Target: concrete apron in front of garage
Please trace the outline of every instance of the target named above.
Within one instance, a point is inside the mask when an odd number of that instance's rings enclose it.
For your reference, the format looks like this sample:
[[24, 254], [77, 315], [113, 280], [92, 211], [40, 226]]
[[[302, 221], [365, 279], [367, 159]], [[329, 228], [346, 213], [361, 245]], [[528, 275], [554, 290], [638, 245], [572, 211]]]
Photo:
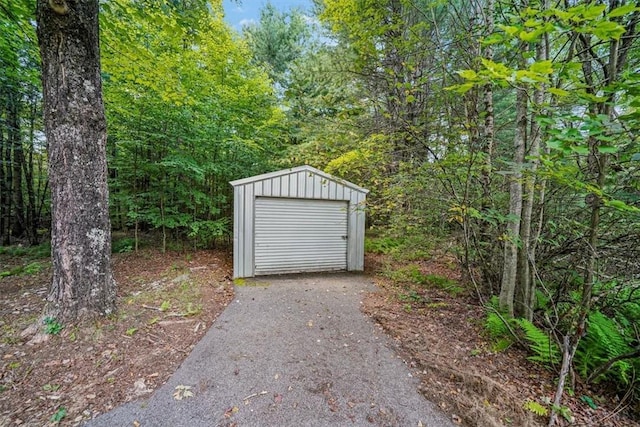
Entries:
[[401, 359], [390, 350], [384, 332], [360, 311], [360, 304], [365, 293], [376, 289], [366, 276], [351, 274], [327, 274], [302, 276], [264, 277], [236, 287], [236, 298], [220, 316], [173, 376], [147, 400], [128, 403], [89, 422], [87, 426], [131, 426], [138, 422], [142, 426], [370, 426], [454, 426], [433, 404], [425, 400], [416, 390], [418, 383]]

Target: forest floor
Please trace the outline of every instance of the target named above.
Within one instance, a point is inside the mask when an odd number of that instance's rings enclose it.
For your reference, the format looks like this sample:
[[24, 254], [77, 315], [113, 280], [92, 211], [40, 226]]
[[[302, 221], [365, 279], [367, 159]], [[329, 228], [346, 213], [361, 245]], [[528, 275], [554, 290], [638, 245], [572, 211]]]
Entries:
[[[399, 262], [384, 255], [367, 255], [367, 268], [374, 272], [380, 292], [369, 294], [364, 305], [364, 311], [382, 326], [391, 337], [404, 360], [417, 371], [421, 381], [421, 391], [426, 398], [437, 404], [457, 422], [466, 426], [547, 426], [548, 416], [540, 416], [526, 408], [550, 408], [545, 402], [553, 401], [557, 382], [555, 374], [528, 360], [526, 352], [522, 349], [511, 347], [503, 351], [495, 351], [494, 344], [484, 331], [485, 310], [480, 303], [472, 286], [461, 283], [461, 275], [454, 256], [440, 253], [427, 260]], [[557, 425], [627, 427], [640, 427], [640, 420], [632, 418], [628, 411], [628, 405], [620, 404], [617, 397], [602, 390], [592, 390], [577, 383], [571, 397], [566, 394], [562, 403], [570, 422], [561, 416]], [[593, 409], [580, 399], [584, 396], [590, 397], [598, 408]], [[419, 281], [404, 280], [413, 277]]]
[[[73, 326], [50, 323], [49, 340], [32, 345], [21, 333], [41, 315], [52, 270], [46, 258], [33, 260], [0, 253], [0, 426], [79, 425], [85, 420], [131, 400], [145, 397], [166, 381], [233, 298], [230, 255], [223, 251], [172, 252], [163, 254], [152, 249], [136, 253], [114, 254], [114, 270], [118, 286], [118, 315]], [[457, 424], [469, 426], [532, 426], [544, 424], [544, 419], [523, 408], [527, 401], [540, 402], [553, 395], [553, 374], [527, 361], [525, 352], [512, 348], [497, 354], [482, 333], [484, 313], [471, 292], [458, 285], [460, 278], [454, 259], [444, 254], [431, 260], [412, 263], [422, 274], [434, 279], [430, 285], [412, 283], [388, 274], [391, 264], [397, 272], [398, 264], [382, 255], [367, 255], [367, 272], [374, 276], [380, 290], [367, 296], [362, 309], [388, 332], [396, 350], [420, 377], [422, 393], [449, 414]], [[613, 426], [640, 426], [640, 422], [625, 417], [613, 398], [597, 395], [592, 391], [580, 388], [565, 403], [575, 418], [574, 425]], [[594, 410], [579, 400], [583, 394], [592, 397], [599, 406]]]

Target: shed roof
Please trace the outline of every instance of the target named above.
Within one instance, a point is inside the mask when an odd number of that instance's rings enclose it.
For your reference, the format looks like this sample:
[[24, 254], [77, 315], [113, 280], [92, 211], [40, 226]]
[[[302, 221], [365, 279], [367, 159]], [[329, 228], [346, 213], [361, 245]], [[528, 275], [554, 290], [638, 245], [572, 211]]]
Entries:
[[330, 180], [365, 194], [370, 191], [357, 185], [340, 178], [334, 176], [308, 165], [304, 165], [302, 166], [296, 167], [254, 176], [236, 180], [229, 182], [233, 187], [237, 186], [271, 179], [304, 171], [320, 176], [325, 179]]

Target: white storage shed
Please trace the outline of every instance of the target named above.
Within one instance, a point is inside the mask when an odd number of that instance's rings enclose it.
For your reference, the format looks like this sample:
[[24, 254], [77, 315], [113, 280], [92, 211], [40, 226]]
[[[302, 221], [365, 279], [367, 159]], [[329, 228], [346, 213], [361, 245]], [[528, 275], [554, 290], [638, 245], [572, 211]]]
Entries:
[[234, 252], [233, 256], [234, 278], [251, 277], [259, 275], [346, 270], [351, 271], [362, 271], [364, 267], [365, 198], [368, 190], [309, 166], [302, 166], [256, 176], [230, 182], [234, 190]]

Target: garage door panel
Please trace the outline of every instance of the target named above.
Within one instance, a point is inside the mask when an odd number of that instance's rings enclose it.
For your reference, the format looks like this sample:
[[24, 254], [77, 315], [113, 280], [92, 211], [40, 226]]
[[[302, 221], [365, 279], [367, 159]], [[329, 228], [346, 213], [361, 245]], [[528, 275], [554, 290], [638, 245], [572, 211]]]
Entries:
[[256, 201], [255, 210], [255, 275], [315, 271], [345, 270], [347, 266], [347, 201], [274, 198], [258, 197]]

